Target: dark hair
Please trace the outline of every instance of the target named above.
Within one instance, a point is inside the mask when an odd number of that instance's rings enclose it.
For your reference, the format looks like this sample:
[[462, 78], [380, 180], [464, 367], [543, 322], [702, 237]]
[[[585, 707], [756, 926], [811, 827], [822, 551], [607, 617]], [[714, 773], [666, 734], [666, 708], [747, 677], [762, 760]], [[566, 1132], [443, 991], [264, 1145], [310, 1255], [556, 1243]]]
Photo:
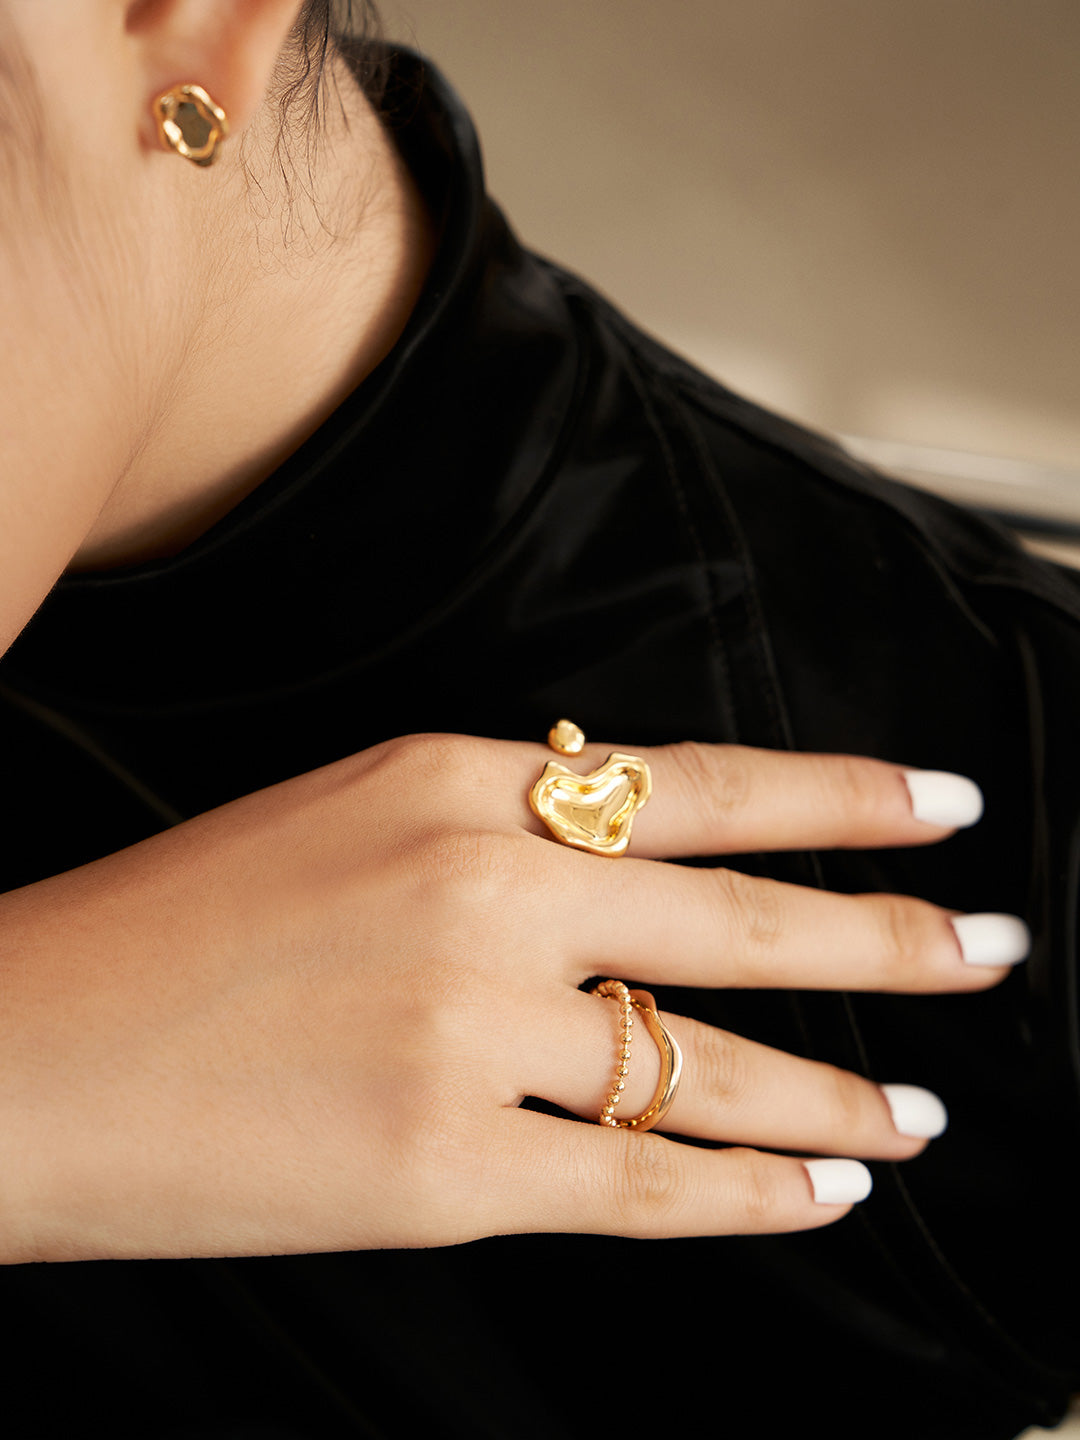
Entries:
[[[293, 235], [291, 199], [298, 189], [313, 194], [319, 147], [325, 132], [327, 107], [335, 101], [342, 106], [339, 84], [341, 65], [334, 62], [343, 60], [357, 86], [376, 110], [381, 107], [389, 73], [388, 52], [375, 0], [305, 0], [278, 62], [273, 88], [280, 116], [276, 148], [276, 166], [289, 200], [284, 219], [286, 237]], [[252, 193], [262, 191], [261, 179], [253, 173], [240, 151]], [[327, 228], [320, 215], [319, 224]]]
[[319, 130], [324, 107], [325, 87], [329, 77], [329, 62], [336, 55], [344, 59], [370, 103], [378, 110], [385, 90], [387, 69], [381, 22], [374, 0], [305, 0], [292, 33], [280, 97], [283, 124], [299, 116], [308, 130]]

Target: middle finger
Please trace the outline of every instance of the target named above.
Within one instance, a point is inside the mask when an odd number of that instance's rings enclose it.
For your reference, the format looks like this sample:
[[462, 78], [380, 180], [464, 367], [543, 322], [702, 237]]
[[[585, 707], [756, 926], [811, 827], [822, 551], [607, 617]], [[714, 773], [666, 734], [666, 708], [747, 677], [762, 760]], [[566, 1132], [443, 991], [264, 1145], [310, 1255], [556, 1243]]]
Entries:
[[560, 902], [554, 915], [548, 906], [542, 922], [550, 937], [553, 921], [561, 933], [555, 942], [564, 958], [564, 977], [575, 986], [594, 973], [643, 976], [655, 984], [704, 987], [828, 989], [932, 993], [975, 991], [990, 987], [1027, 954], [1030, 938], [1022, 921], [1010, 915], [957, 915], [921, 899], [885, 894], [839, 895], [720, 868], [708, 870], [625, 858], [617, 862], [549, 847], [544, 865], [553, 867]]

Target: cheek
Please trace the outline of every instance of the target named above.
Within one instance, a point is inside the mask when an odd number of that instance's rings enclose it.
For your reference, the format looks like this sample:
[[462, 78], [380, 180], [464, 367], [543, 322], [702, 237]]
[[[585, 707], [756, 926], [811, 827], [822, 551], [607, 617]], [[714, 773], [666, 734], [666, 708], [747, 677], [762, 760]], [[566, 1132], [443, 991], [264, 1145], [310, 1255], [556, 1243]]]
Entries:
[[[11, 59], [6, 89], [18, 126], [17, 140], [0, 148], [0, 415], [0, 451], [8, 473], [13, 460], [59, 483], [66, 467], [88, 467], [114, 478], [146, 422], [156, 348], [150, 339], [161, 326], [159, 240], [151, 223], [140, 223], [136, 196], [141, 177], [139, 144], [124, 96], [126, 88], [107, 47], [107, 37], [88, 22], [77, 38], [82, 63], [73, 73], [72, 38], [64, 33], [66, 7], [35, 7], [20, 47], [9, 39], [0, 13], [0, 52]], [[94, 102], [84, 83], [95, 63], [114, 80]], [[20, 50], [35, 59], [15, 65]]]
[[[5, 340], [0, 352], [0, 429], [7, 445], [18, 444], [27, 462], [42, 471], [45, 457], [37, 447], [56, 455], [59, 428], [69, 464], [82, 464], [106, 453], [115, 461], [134, 442], [147, 410], [139, 395], [152, 381], [155, 263], [151, 247], [128, 218], [116, 194], [91, 191], [86, 185], [39, 173], [31, 187], [5, 176], [0, 187], [0, 325]], [[56, 460], [44, 468], [53, 473]]]
[[124, 222], [124, 210], [77, 187], [44, 189], [30, 201], [24, 191], [15, 224], [9, 223], [8, 194], [0, 193], [0, 362], [0, 572], [6, 577], [0, 601], [0, 654], [21, 627], [86, 537], [141, 446], [153, 421], [155, 395], [163, 392], [154, 313], [155, 281], [153, 256], [137, 228]]
[[[61, 66], [72, 46], [37, 44], [33, 52], [43, 66], [19, 69], [0, 8], [0, 358], [0, 633], [0, 654], [32, 612], [82, 541], [153, 424], [155, 395], [167, 392], [160, 359], [182, 348], [164, 338], [170, 327], [158, 234], [137, 219], [140, 150], [114, 86], [104, 88], [90, 133], [79, 76], [94, 73], [92, 44], [80, 45], [80, 70], [73, 78]], [[35, 6], [25, 39], [39, 41], [38, 24], [71, 17], [67, 6]]]

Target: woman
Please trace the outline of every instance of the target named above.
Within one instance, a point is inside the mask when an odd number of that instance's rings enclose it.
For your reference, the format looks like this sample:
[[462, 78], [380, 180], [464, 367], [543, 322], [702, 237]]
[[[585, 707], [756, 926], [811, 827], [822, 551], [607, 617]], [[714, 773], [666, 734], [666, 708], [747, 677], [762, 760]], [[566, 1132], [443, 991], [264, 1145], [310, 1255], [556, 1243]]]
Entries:
[[[24, 1317], [9, 1384], [24, 1389], [28, 1434], [66, 1434], [90, 1415], [111, 1432], [145, 1435], [573, 1435], [696, 1423], [702, 1403], [735, 1433], [816, 1414], [844, 1435], [1003, 1436], [1058, 1415], [1076, 1378], [1075, 1323], [1050, 1306], [1073, 1239], [1059, 1174], [1075, 1155], [1071, 903], [1075, 702], [1066, 680], [1079, 646], [1076, 587], [967, 517], [899, 492], [721, 390], [637, 333], [580, 282], [522, 251], [486, 196], [468, 117], [430, 66], [365, 45], [324, 48], [327, 6], [295, 0], [3, 1], [3, 486], [3, 665], [10, 848], [3, 901], [6, 1197], [2, 1240], [10, 1312]], [[639, 778], [628, 857], [581, 854], [528, 807], [549, 725], [564, 713], [596, 738], [565, 765], [580, 776], [620, 749]], [[645, 1009], [627, 1046], [616, 1006], [586, 991], [602, 975], [656, 986], [662, 1025]], [[664, 1100], [660, 1134], [591, 1121], [651, 1113]], [[660, 1069], [666, 1034], [682, 1049], [683, 1077]], [[682, 1237], [646, 1249], [610, 1237]]]

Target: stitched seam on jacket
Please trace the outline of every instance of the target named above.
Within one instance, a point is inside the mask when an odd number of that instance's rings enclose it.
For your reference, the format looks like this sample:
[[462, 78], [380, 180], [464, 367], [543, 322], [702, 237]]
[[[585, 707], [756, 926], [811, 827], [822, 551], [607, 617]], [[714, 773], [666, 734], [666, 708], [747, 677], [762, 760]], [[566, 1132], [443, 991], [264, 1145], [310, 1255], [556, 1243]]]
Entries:
[[[1049, 563], [1020, 551], [1018, 569], [989, 558], [984, 567], [973, 567], [947, 552], [938, 536], [902, 502], [909, 496], [911, 506], [937, 512], [946, 519], [950, 509], [977, 514], [909, 486], [864, 464], [849, 454], [833, 438], [778, 415], [734, 393], [627, 320], [604, 299], [576, 277], [570, 275], [571, 286], [601, 309], [633, 353], [644, 358], [689, 404], [696, 404], [744, 437], [810, 469], [824, 479], [888, 510], [914, 531], [938, 566], [968, 583], [1014, 589], [1061, 609], [1080, 624], [1080, 584]], [[987, 531], [1010, 535], [1005, 528], [981, 515], [977, 516]], [[876, 486], [882, 482], [898, 488], [895, 495], [878, 493]]]
[[[999, 533], [1004, 541], [1014, 541], [1011, 532], [983, 515], [907, 485], [893, 477], [868, 467], [828, 440], [806, 430], [806, 446], [786, 443], [783, 437], [771, 436], [739, 417], [726, 412], [724, 405], [708, 405], [705, 388], [686, 385], [692, 402], [699, 401], [716, 419], [742, 435], [748, 440], [809, 469], [823, 481], [845, 488], [851, 495], [887, 511], [914, 534], [929, 562], [949, 579], [950, 586], [955, 592], [957, 581], [982, 587], [1006, 588], [1023, 593], [1063, 611], [1072, 620], [1080, 624], [1080, 590], [1059, 569], [1020, 550], [1013, 565], [994, 558], [977, 567], [949, 550], [947, 543], [930, 527], [935, 509], [944, 521], [952, 510], [977, 518], [989, 533]], [[896, 493], [884, 493], [876, 487], [883, 484]], [[926, 509], [926, 520], [911, 511]], [[815, 453], [818, 443], [823, 453]]]
[[686, 491], [679, 476], [673, 448], [650, 389], [644, 382], [644, 378], [635, 363], [627, 365], [627, 374], [637, 394], [661, 454], [664, 468], [684, 530], [703, 573], [708, 593], [707, 619], [715, 657], [721, 673], [722, 696], [726, 698], [727, 720], [733, 738], [738, 736], [739, 730], [731, 668], [719, 615], [720, 602], [712, 569], [707, 552], [695, 523]]

